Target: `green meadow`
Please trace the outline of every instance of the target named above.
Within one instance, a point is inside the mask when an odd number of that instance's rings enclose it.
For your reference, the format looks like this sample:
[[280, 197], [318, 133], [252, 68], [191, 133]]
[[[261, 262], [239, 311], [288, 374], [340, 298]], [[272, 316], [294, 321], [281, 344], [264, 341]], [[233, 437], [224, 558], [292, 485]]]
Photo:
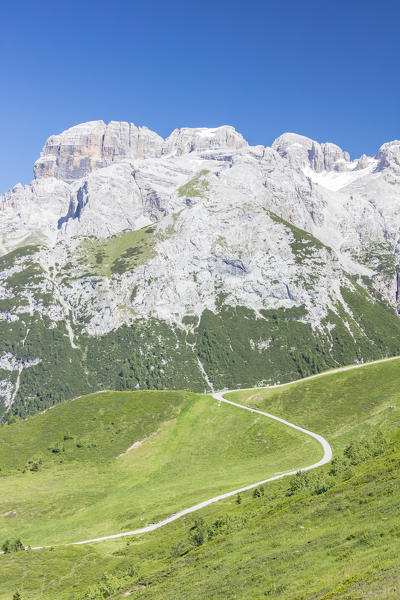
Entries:
[[[183, 392], [105, 392], [62, 403], [44, 414], [0, 428], [2, 539], [21, 537], [24, 544], [55, 544], [53, 549], [8, 553], [0, 557], [0, 598], [6, 600], [18, 590], [23, 599], [96, 600], [100, 598], [259, 599], [396, 599], [400, 594], [398, 563], [400, 466], [400, 359], [300, 382], [275, 389], [234, 392], [233, 400], [265, 410], [323, 435], [333, 445], [334, 462], [306, 475], [293, 476], [265, 485], [264, 489], [221, 501], [149, 534], [81, 546], [60, 546], [56, 544], [136, 528], [209, 497], [274, 474], [316, 462], [323, 454], [317, 442], [269, 419], [218, 403], [211, 397]], [[134, 442], [149, 438], [144, 443], [121, 456]], [[42, 461], [36, 470], [30, 470], [40, 456]]]
[[96, 274], [100, 276], [109, 276], [116, 273], [123, 273], [145, 263], [150, 258], [154, 255], [153, 247], [157, 240], [154, 235], [154, 227], [147, 226], [141, 229], [133, 231], [125, 231], [106, 240], [92, 239], [88, 238], [81, 247], [82, 255], [78, 261], [86, 270], [89, 265], [88, 275]]
[[378, 429], [385, 431], [394, 431], [400, 427], [400, 358], [387, 362], [362, 366], [363, 367], [303, 380], [277, 388], [234, 392], [226, 395], [227, 399], [269, 412], [322, 435], [327, 438], [333, 449], [334, 454], [354, 439], [375, 434]]
[[0, 429], [2, 470], [0, 509], [0, 538], [19, 537], [31, 546], [50, 545], [109, 535], [138, 528], [166, 517], [173, 513], [216, 495], [274, 475], [279, 472], [312, 464], [322, 456], [322, 450], [316, 441], [303, 434], [260, 416], [223, 404], [219, 406], [216, 400], [209, 396], [180, 392], [103, 392], [58, 405], [45, 413]]

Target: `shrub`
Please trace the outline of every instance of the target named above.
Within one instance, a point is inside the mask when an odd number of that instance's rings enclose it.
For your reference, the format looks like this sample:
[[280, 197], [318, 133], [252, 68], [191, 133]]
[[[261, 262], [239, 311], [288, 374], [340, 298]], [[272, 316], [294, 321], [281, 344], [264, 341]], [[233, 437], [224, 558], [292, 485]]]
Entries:
[[195, 546], [199, 546], [203, 545], [206, 540], [208, 536], [209, 528], [204, 519], [200, 518], [195, 521], [194, 525], [190, 528], [189, 539], [191, 544]]
[[349, 466], [349, 461], [346, 457], [342, 456], [344, 457], [337, 457], [332, 460], [330, 469], [329, 474], [333, 476], [336, 476], [348, 470]]
[[25, 465], [25, 470], [29, 470], [33, 472], [37, 472], [42, 464], [42, 460], [39, 458], [33, 458], [29, 460], [28, 460]]
[[353, 442], [348, 446], [346, 448], [343, 455], [348, 459], [351, 465], [356, 465], [374, 456], [382, 454], [387, 449], [387, 442], [382, 433], [378, 432], [372, 440], [365, 438], [361, 440]]
[[253, 492], [253, 498], [258, 498], [264, 495], [264, 486], [260, 486], [260, 488], [256, 487]]
[[84, 594], [79, 597], [79, 600], [101, 600], [112, 596], [123, 589], [132, 582], [132, 578], [137, 577], [137, 570], [132, 566], [127, 570], [119, 573], [111, 574], [105, 573], [98, 583], [90, 586]]
[[290, 496], [301, 491], [305, 490], [309, 488], [309, 473], [305, 472], [298, 471], [295, 476], [291, 478], [287, 495]]
[[59, 453], [64, 452], [64, 445], [58, 442], [48, 447], [48, 450], [55, 454]]
[[311, 491], [312, 494], [318, 495], [327, 491], [334, 483], [321, 473], [298, 472], [290, 481], [289, 489], [286, 495], [290, 496], [302, 491]]
[[310, 479], [310, 483], [312, 488], [312, 494], [317, 495], [324, 493], [334, 484], [330, 480], [323, 475], [318, 473]]
[[4, 554], [8, 554], [14, 552], [23, 551], [25, 548], [20, 539], [18, 537], [17, 539], [13, 541], [9, 540], [9, 539], [4, 542], [2, 546], [2, 550]]
[[208, 539], [211, 539], [219, 535], [224, 535], [232, 531], [235, 527], [235, 520], [233, 520], [228, 516], [223, 516], [216, 519], [208, 530]]

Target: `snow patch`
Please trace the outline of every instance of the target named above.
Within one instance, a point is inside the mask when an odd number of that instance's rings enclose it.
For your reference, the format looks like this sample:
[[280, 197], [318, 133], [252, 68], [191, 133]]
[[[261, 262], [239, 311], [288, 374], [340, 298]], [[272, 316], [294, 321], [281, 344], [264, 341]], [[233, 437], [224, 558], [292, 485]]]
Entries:
[[371, 158], [367, 167], [363, 169], [356, 169], [357, 162], [351, 163], [353, 169], [346, 171], [328, 171], [316, 172], [311, 167], [307, 166], [303, 168], [303, 173], [315, 183], [332, 191], [338, 191], [359, 179], [371, 173], [376, 169], [378, 162], [377, 160]]

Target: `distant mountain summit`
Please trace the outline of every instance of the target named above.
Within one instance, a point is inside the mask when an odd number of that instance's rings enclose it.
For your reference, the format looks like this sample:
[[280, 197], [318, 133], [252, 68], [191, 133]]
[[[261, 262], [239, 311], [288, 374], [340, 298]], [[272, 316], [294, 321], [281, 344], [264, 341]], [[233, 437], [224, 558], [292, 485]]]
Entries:
[[152, 158], [173, 154], [180, 155], [197, 151], [223, 148], [236, 149], [247, 145], [242, 136], [232, 127], [227, 126], [214, 129], [200, 128], [195, 129], [189, 128], [177, 129], [165, 140], [146, 127], [137, 127], [132, 123], [111, 121], [107, 126], [103, 121], [94, 121], [73, 127], [59, 135], [51, 136], [47, 141], [34, 167], [35, 178], [46, 177], [54, 177], [70, 183], [87, 175], [95, 170], [123, 160], [134, 160], [140, 158]]
[[49, 406], [62, 399], [100, 388], [188, 388], [199, 390], [284, 381], [336, 365], [400, 353], [400, 322], [397, 315], [399, 298], [400, 141], [385, 143], [373, 158], [364, 155], [355, 160], [333, 143], [320, 143], [293, 133], [284, 133], [270, 147], [252, 146], [232, 127], [176, 129], [166, 140], [151, 130], [128, 123], [96, 121], [82, 124], [49, 138], [34, 166], [34, 179], [28, 186], [17, 185], [0, 198], [0, 409], [26, 414]]

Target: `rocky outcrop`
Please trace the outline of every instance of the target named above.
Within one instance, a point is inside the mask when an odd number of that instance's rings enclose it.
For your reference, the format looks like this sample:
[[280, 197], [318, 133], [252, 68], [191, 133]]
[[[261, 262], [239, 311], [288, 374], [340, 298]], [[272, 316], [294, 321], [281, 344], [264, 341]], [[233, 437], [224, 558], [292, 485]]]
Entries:
[[395, 140], [390, 142], [383, 144], [380, 148], [375, 158], [378, 160], [378, 165], [377, 170], [383, 170], [387, 169], [392, 171], [392, 172], [400, 175], [400, 141]]
[[249, 146], [244, 139], [232, 126], [223, 126], [214, 129], [204, 128], [184, 128], [174, 130], [171, 134], [165, 141], [163, 148], [163, 154], [175, 154], [179, 156], [193, 152], [206, 152], [218, 150], [227, 151], [232, 151]]
[[93, 121], [73, 127], [58, 135], [52, 136], [48, 139], [40, 155], [34, 166], [34, 174], [36, 179], [54, 177], [70, 183], [87, 175], [97, 169], [125, 159], [132, 160], [139, 157], [160, 156], [162, 147], [163, 139], [146, 127], [137, 127], [132, 123], [111, 121], [107, 126], [103, 121]]
[[299, 169], [306, 167], [311, 167], [315, 172], [330, 171], [344, 171], [349, 167], [350, 159], [349, 154], [333, 143], [326, 143], [320, 144], [309, 138], [297, 134], [289, 133], [285, 133], [274, 141], [272, 148], [276, 150], [283, 158], [289, 161], [292, 167]]
[[364, 154], [357, 160], [356, 170], [362, 170], [368, 167], [371, 161], [371, 158]]
[[47, 140], [39, 158], [34, 165], [34, 175], [36, 179], [54, 177], [69, 183], [82, 178], [96, 170], [123, 160], [132, 161], [139, 158], [149, 158], [174, 154], [180, 156], [194, 151], [225, 150], [235, 150], [248, 145], [244, 138], [231, 127], [226, 126], [213, 129], [202, 128], [194, 129], [187, 128], [177, 129], [165, 140], [146, 127], [137, 127], [132, 123], [111, 121], [107, 126], [103, 121], [93, 121], [73, 127], [58, 135], [52, 136]]
[[[336, 260], [348, 273], [376, 276], [377, 286], [393, 304], [395, 275], [393, 264], [400, 252], [398, 226], [400, 219], [400, 185], [395, 182], [400, 165], [400, 143], [395, 141], [383, 145], [374, 159], [364, 155], [357, 161], [350, 161], [350, 156], [335, 144], [317, 142], [299, 134], [286, 133], [275, 140], [271, 147], [251, 147], [233, 127], [177, 129], [165, 140], [149, 129], [128, 123], [95, 121], [77, 126], [48, 139], [35, 166], [36, 179], [28, 186], [17, 185], [0, 200], [1, 228], [8, 234], [0, 239], [0, 252], [6, 253], [27, 240], [43, 243], [50, 248], [43, 263], [55, 261], [62, 267], [87, 238], [104, 240], [160, 222], [157, 240], [146, 264], [121, 278], [123, 291], [117, 278], [101, 282], [101, 299], [107, 298], [107, 315], [98, 305], [94, 319], [101, 315], [99, 327], [115, 328], [122, 318], [115, 309], [121, 298], [139, 314], [155, 313], [161, 318], [181, 318], [191, 305], [197, 314], [203, 305], [214, 306], [218, 276], [228, 286], [225, 292], [235, 302], [258, 308], [275, 299], [302, 298], [307, 303], [301, 288], [293, 284], [294, 271], [285, 277], [287, 254], [279, 261], [277, 229], [260, 216], [265, 210], [308, 232], [332, 250]], [[90, 283], [87, 297], [80, 297], [87, 284], [72, 285], [68, 302], [75, 306], [78, 296], [85, 305], [94, 289]], [[150, 280], [131, 306], [128, 291], [145, 281]], [[271, 283], [269, 261], [277, 261], [274, 268], [279, 285]], [[125, 261], [127, 265], [143, 264], [143, 260]], [[267, 248], [274, 248], [271, 257], [266, 262]], [[92, 332], [99, 328], [92, 322]]]

